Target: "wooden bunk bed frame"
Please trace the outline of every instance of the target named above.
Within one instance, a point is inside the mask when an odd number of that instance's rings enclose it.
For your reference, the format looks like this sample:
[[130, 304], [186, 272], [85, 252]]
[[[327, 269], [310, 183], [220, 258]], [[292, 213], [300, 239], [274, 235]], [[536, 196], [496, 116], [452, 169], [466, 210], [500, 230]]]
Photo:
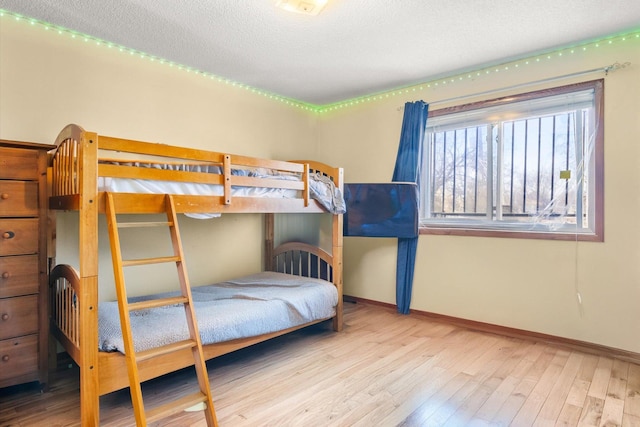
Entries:
[[[330, 178], [337, 188], [343, 188], [343, 171], [314, 161], [299, 161], [285, 162], [109, 137], [86, 131], [77, 125], [68, 125], [59, 135], [55, 143], [57, 149], [52, 154], [48, 173], [51, 190], [49, 205], [51, 210], [73, 210], [79, 212], [79, 258], [78, 270], [67, 265], [56, 266], [50, 273], [51, 295], [50, 319], [52, 333], [80, 368], [81, 421], [83, 426], [99, 424], [99, 396], [129, 386], [125, 358], [120, 352], [99, 352], [98, 330], [98, 215], [105, 212], [105, 193], [97, 190], [99, 177], [117, 177], [219, 184], [225, 188], [222, 196], [173, 195], [178, 213], [265, 213], [265, 269], [315, 277], [320, 269], [324, 277], [335, 285], [339, 296], [332, 328], [339, 332], [342, 328], [342, 215], [332, 214], [332, 253], [304, 243], [288, 243], [274, 248], [274, 213], [322, 213], [327, 211], [309, 196], [309, 174], [318, 173]], [[113, 159], [114, 153], [117, 157], [125, 153], [129, 156], [158, 156], [182, 163], [214, 164], [220, 166], [222, 174], [202, 173], [135, 167], [103, 161]], [[152, 214], [165, 212], [165, 194], [149, 194], [111, 193], [118, 198], [119, 213], [139, 213]], [[188, 349], [139, 365], [140, 379], [144, 381], [192, 365], [193, 359]], [[328, 319], [324, 319], [273, 333], [202, 346], [207, 360]], [[232, 186], [288, 188], [296, 190], [300, 197], [284, 198], [233, 197]], [[284, 181], [231, 174], [235, 168], [263, 168], [301, 175], [301, 181]], [[300, 267], [301, 254], [312, 254], [301, 258], [315, 260], [316, 266]]]

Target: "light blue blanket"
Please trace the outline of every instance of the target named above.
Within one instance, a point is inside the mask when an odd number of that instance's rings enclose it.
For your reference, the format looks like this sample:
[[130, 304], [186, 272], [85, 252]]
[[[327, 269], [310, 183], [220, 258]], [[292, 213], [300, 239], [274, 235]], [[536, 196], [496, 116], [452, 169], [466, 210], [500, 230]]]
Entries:
[[[335, 315], [338, 298], [335, 286], [331, 282], [272, 272], [264, 272], [207, 286], [191, 288], [202, 343], [207, 344], [254, 336], [274, 332], [317, 320], [328, 319]], [[188, 333], [183, 305], [171, 306], [132, 312], [131, 320], [136, 352], [187, 339]], [[101, 351], [119, 351], [124, 353], [124, 345], [121, 333], [117, 302], [102, 302], [99, 306], [99, 345]], [[167, 293], [157, 296], [169, 296], [177, 293]], [[135, 300], [148, 299], [152, 297], [143, 297]]]

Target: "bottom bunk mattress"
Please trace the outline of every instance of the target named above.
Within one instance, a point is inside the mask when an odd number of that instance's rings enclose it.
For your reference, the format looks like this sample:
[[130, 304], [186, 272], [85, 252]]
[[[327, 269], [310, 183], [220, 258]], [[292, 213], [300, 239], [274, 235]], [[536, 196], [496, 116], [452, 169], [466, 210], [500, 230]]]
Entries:
[[[191, 288], [202, 344], [209, 344], [250, 337], [282, 330], [311, 322], [330, 318], [335, 315], [338, 297], [335, 285], [324, 280], [273, 272], [264, 272], [211, 285]], [[158, 308], [148, 309], [132, 312], [130, 316], [136, 352], [142, 351], [189, 338], [184, 308], [181, 304]], [[124, 345], [121, 333], [117, 302], [101, 302], [99, 308], [99, 345], [101, 351], [118, 351], [124, 353]], [[178, 295], [174, 292], [130, 299], [136, 301]]]

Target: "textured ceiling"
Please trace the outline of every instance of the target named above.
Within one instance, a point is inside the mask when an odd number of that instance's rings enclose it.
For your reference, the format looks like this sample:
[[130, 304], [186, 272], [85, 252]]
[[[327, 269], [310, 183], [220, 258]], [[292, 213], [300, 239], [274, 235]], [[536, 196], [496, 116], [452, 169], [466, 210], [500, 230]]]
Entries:
[[0, 8], [73, 30], [282, 96], [317, 105], [322, 105], [393, 89], [488, 66], [599, 38], [640, 29], [640, 0], [332, 0], [319, 16], [289, 13], [275, 7], [276, 0], [0, 0]]

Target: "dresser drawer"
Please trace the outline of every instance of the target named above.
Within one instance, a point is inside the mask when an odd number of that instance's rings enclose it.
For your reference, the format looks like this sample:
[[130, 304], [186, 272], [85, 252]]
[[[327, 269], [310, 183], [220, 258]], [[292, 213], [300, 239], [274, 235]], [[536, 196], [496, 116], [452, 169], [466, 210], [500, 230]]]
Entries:
[[37, 182], [31, 181], [14, 181], [0, 180], [0, 217], [33, 217], [38, 216], [38, 186]]
[[39, 289], [38, 255], [24, 255], [22, 256], [12, 256], [0, 257], [0, 298], [11, 297], [38, 293]]
[[38, 218], [32, 219], [0, 219], [0, 256], [10, 255], [33, 254], [38, 252]]
[[21, 336], [38, 332], [38, 295], [36, 295], [0, 299], [0, 339], [4, 339]]
[[34, 150], [1, 147], [0, 150], [0, 178], [8, 179], [35, 180], [38, 178], [38, 152]]
[[38, 335], [29, 335], [0, 341], [0, 381], [12, 378], [17, 378], [37, 372], [38, 368]]

